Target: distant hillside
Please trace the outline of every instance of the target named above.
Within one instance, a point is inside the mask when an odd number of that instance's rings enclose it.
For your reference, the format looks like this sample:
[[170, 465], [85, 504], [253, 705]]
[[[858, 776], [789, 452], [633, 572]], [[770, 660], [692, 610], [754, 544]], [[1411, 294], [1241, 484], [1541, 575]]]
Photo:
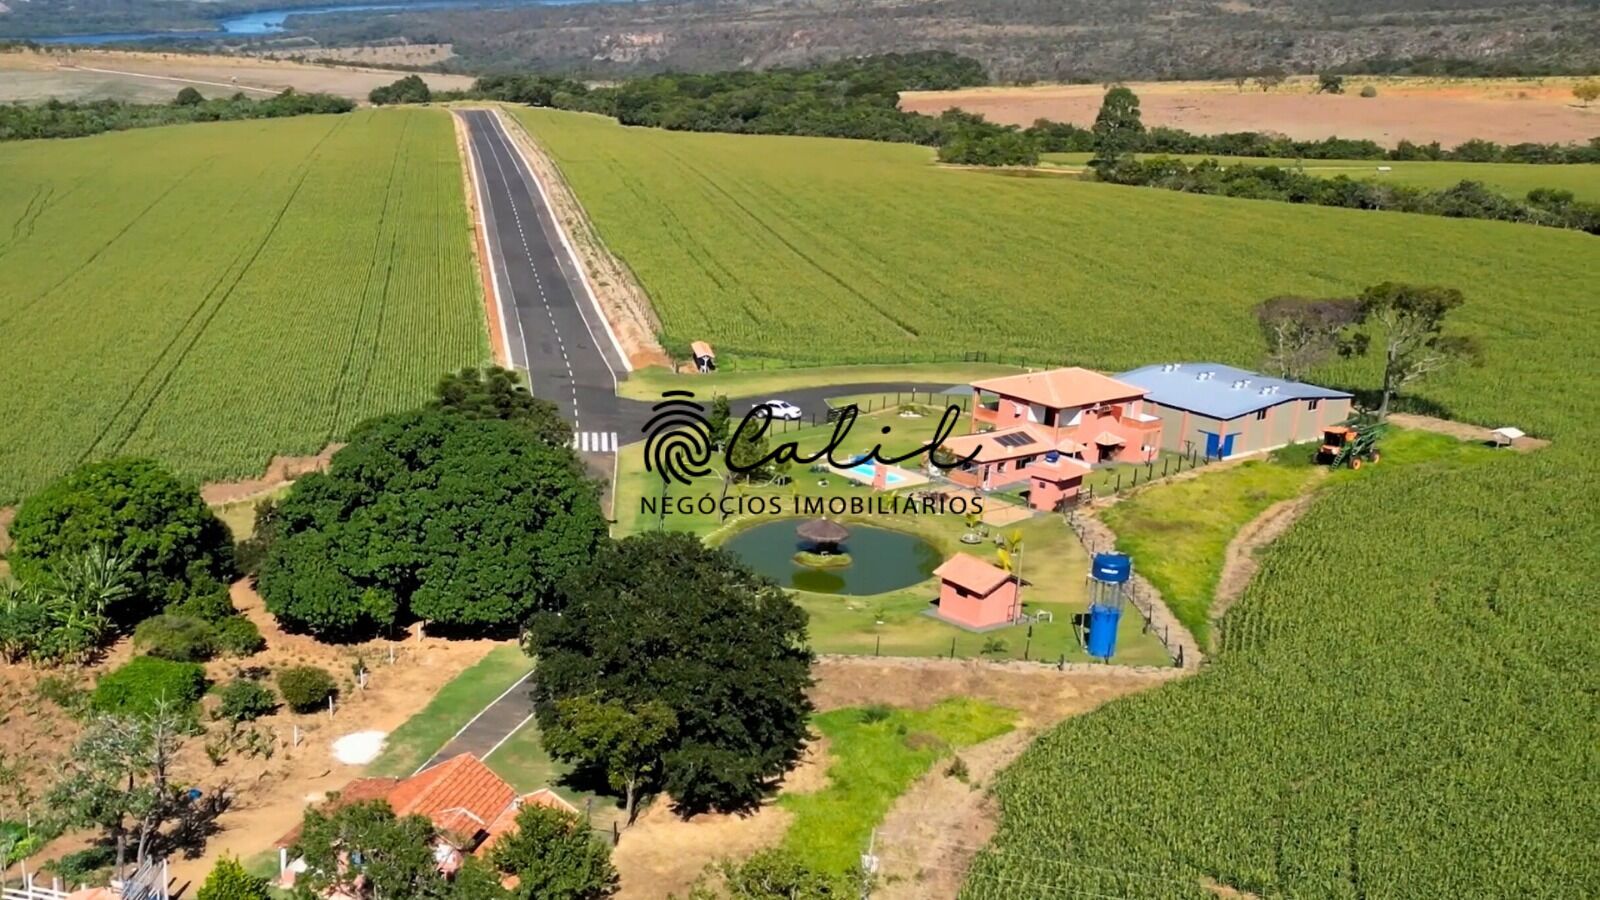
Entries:
[[983, 61], [996, 79], [1084, 80], [1218, 77], [1278, 69], [1305, 72], [1334, 68], [1467, 74], [1545, 74], [1600, 71], [1600, 17], [1592, 0], [1101, 0], [656, 0], [652, 2], [478, 10], [429, 10], [396, 15], [340, 14], [305, 21], [322, 43], [344, 44], [384, 37], [453, 41], [461, 67], [495, 69], [538, 67], [603, 77], [645, 71], [700, 71], [790, 65], [814, 59], [924, 49], [948, 49]]

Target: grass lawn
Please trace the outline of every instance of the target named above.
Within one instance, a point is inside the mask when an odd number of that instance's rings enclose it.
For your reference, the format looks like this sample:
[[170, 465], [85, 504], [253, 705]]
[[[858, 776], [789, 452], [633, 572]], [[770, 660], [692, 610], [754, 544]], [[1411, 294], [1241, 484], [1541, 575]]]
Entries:
[[368, 776], [408, 777], [443, 746], [481, 710], [532, 669], [532, 661], [514, 644], [494, 648], [485, 657], [442, 688], [423, 710], [413, 716], [391, 734], [382, 753], [368, 768]]
[[289, 487], [285, 487], [265, 494], [247, 499], [214, 505], [211, 510], [228, 528], [235, 542], [244, 541], [253, 535], [256, 509], [263, 501], [279, 499], [287, 494]]
[[811, 866], [839, 873], [856, 868], [872, 828], [880, 823], [894, 801], [937, 762], [955, 750], [1007, 733], [1013, 727], [1014, 711], [971, 699], [950, 699], [926, 710], [877, 707], [837, 709], [814, 717], [814, 725], [829, 741], [828, 787], [816, 793], [781, 795], [778, 801], [795, 815], [783, 844]]
[[[1295, 445], [1276, 452], [1271, 459], [1248, 462], [1183, 481], [1152, 486], [1105, 510], [1101, 516], [1118, 536], [1118, 549], [1134, 556], [1136, 569], [1158, 587], [1171, 610], [1204, 645], [1209, 631], [1209, 609], [1219, 580], [1228, 544], [1243, 526], [1273, 504], [1294, 497], [1311, 486], [1317, 470], [1311, 462], [1313, 450], [1309, 445]], [[1421, 462], [1449, 455], [1465, 457], [1493, 454], [1494, 450], [1430, 432], [1397, 429], [1390, 432], [1380, 443], [1383, 466]], [[1366, 473], [1342, 469], [1330, 474], [1330, 480], [1360, 478]]]
[[721, 394], [731, 397], [744, 397], [812, 387], [875, 383], [910, 382], [947, 386], [979, 379], [1018, 373], [1019, 368], [994, 364], [950, 362], [877, 365], [853, 365], [764, 369], [724, 370], [709, 374], [680, 375], [658, 367], [636, 370], [617, 386], [620, 396], [655, 401], [665, 389], [690, 389], [702, 396]]

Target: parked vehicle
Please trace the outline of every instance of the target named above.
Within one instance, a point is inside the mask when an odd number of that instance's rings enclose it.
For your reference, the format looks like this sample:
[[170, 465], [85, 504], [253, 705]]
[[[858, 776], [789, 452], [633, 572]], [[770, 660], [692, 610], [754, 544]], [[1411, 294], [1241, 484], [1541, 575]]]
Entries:
[[765, 408], [769, 410], [773, 419], [788, 420], [798, 420], [802, 418], [802, 412], [799, 407], [782, 400], [770, 400], [757, 405], [757, 408]]

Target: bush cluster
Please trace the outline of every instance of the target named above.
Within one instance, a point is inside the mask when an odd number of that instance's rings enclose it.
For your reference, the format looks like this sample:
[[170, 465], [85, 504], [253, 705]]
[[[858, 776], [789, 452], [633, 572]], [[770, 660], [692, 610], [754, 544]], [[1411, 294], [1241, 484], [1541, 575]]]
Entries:
[[195, 663], [171, 661], [149, 656], [139, 656], [101, 678], [91, 695], [90, 704], [95, 711], [123, 715], [147, 714], [153, 712], [163, 703], [178, 711], [189, 711], [205, 692], [205, 678], [203, 668]]
[[337, 686], [333, 678], [326, 670], [312, 666], [299, 666], [281, 670], [276, 677], [278, 688], [286, 704], [294, 711], [303, 713], [316, 711], [326, 706], [328, 700], [336, 694]]
[[221, 690], [217, 714], [222, 718], [234, 723], [250, 721], [272, 713], [277, 708], [277, 699], [270, 689], [252, 680], [240, 678], [231, 682]]
[[167, 660], [182, 662], [205, 662], [216, 654], [218, 647], [216, 629], [209, 623], [201, 619], [183, 615], [163, 614], [146, 620], [138, 625], [134, 633], [134, 647], [140, 653]]

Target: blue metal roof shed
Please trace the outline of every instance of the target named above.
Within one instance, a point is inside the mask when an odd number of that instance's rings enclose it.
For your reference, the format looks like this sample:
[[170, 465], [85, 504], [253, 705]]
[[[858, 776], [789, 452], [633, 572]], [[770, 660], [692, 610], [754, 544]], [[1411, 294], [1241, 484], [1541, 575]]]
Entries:
[[1235, 367], [1210, 362], [1186, 362], [1151, 365], [1115, 375], [1116, 379], [1145, 389], [1148, 393], [1146, 399], [1161, 405], [1221, 420], [1233, 419], [1292, 400], [1327, 399], [1347, 399], [1353, 397], [1350, 393], [1264, 375]]

